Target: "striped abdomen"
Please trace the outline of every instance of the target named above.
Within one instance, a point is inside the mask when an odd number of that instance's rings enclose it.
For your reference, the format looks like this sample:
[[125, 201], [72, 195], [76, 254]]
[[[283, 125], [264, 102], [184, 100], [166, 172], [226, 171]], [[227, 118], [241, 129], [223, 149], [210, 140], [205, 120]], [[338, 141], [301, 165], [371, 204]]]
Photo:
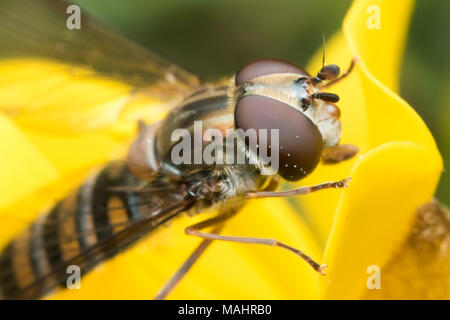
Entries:
[[[182, 186], [166, 181], [160, 177], [149, 183], [143, 182], [130, 174], [125, 164], [115, 164], [106, 168], [93, 179], [85, 184], [73, 194], [60, 202], [48, 213], [39, 218], [27, 229], [7, 245], [0, 254], [0, 298], [9, 299], [25, 299], [38, 298], [59, 286], [65, 288], [67, 279], [70, 275], [67, 271], [67, 266], [74, 265], [79, 266], [82, 275], [104, 260], [113, 256], [156, 226], [168, 220], [191, 205], [186, 199]], [[136, 191], [142, 187], [149, 192]]]

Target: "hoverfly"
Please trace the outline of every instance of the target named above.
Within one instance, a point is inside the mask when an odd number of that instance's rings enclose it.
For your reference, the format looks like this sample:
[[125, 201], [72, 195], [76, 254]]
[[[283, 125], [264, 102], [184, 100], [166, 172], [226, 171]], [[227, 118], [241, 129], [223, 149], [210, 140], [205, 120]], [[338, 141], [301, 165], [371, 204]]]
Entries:
[[[8, 299], [22, 299], [39, 298], [59, 286], [66, 286], [67, 266], [78, 265], [84, 275], [105, 260], [124, 250], [148, 233], [185, 212], [199, 213], [204, 209], [214, 207], [218, 210], [217, 216], [186, 228], [186, 234], [204, 238], [202, 242], [179, 270], [161, 290], [156, 299], [164, 298], [205, 250], [213, 240], [271, 245], [286, 249], [301, 257], [317, 271], [323, 274], [325, 268], [300, 250], [275, 240], [221, 235], [220, 231], [225, 221], [236, 214], [249, 198], [282, 197], [308, 193], [327, 188], [342, 188], [348, 184], [348, 179], [285, 191], [274, 191], [280, 180], [297, 181], [311, 173], [322, 158], [325, 163], [337, 163], [351, 157], [358, 152], [355, 146], [339, 144], [341, 131], [340, 112], [335, 103], [339, 100], [338, 95], [321, 91], [346, 77], [353, 68], [354, 60], [346, 73], [340, 75], [340, 69], [335, 65], [324, 65], [316, 76], [311, 76], [302, 68], [286, 61], [275, 59], [263, 59], [252, 62], [241, 68], [226, 85], [206, 84], [193, 75], [85, 18], [80, 31], [75, 32], [65, 29], [66, 4], [57, 0], [5, 0], [0, 11], [0, 37], [4, 45], [0, 53], [1, 59], [20, 56], [55, 61], [88, 68], [94, 71], [94, 76], [121, 80], [134, 88], [129, 97], [136, 93], [163, 96], [175, 92], [185, 98], [170, 110], [163, 120], [149, 125], [139, 122], [139, 133], [130, 148], [126, 160], [112, 163], [82, 185], [70, 196], [62, 200], [3, 248], [0, 257], [0, 297]], [[278, 152], [279, 170], [270, 175], [262, 173], [268, 165], [256, 151], [264, 139], [258, 135], [256, 150], [250, 146], [245, 137], [237, 136], [232, 141], [237, 149], [254, 162], [241, 164], [197, 164], [175, 163], [172, 156], [176, 142], [171, 139], [172, 131], [181, 128], [192, 134], [195, 121], [202, 121], [204, 129], [216, 129], [226, 134], [227, 129], [279, 130], [278, 144], [268, 138], [266, 142], [272, 153]], [[206, 227], [214, 227], [211, 233], [202, 232]], [[122, 63], [123, 55], [127, 55], [127, 63]], [[27, 19], [30, 13], [35, 19]]]

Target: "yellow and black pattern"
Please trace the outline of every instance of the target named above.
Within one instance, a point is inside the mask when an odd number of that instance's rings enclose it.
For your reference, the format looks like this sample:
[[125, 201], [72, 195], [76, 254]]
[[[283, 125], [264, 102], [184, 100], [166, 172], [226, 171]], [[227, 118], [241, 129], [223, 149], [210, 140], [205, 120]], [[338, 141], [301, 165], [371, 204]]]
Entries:
[[59, 202], [51, 211], [39, 218], [27, 229], [7, 245], [0, 254], [0, 299], [29, 299], [41, 297], [58, 286], [65, 288], [68, 275], [66, 271], [69, 265], [79, 265], [83, 275], [104, 260], [112, 257], [155, 227], [192, 206], [194, 199], [188, 199], [186, 189], [179, 183], [170, 182], [159, 176], [149, 183], [132, 176], [124, 163], [109, 166], [67, 198]]

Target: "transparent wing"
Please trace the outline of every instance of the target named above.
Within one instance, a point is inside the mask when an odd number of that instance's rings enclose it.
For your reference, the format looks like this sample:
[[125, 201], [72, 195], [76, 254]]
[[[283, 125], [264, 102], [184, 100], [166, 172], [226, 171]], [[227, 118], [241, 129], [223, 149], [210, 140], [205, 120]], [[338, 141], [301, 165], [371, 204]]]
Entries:
[[57, 131], [84, 131], [106, 126], [122, 118], [134, 120], [139, 112], [150, 107], [162, 108], [190, 92], [200, 84], [197, 77], [93, 21], [81, 9], [81, 30], [69, 30], [66, 25], [68, 4], [58, 0], [3, 0], [0, 10], [0, 110], [14, 117], [19, 124]]
[[[139, 193], [139, 201], [131, 204], [108, 207], [109, 215], [114, 215], [115, 210], [135, 210], [140, 212], [140, 217], [127, 221], [118, 221], [110, 220], [101, 226], [86, 226], [77, 232], [71, 232], [63, 226], [68, 224], [71, 220], [79, 219], [81, 214], [76, 204], [77, 194], [67, 198], [57, 207], [58, 215], [52, 217], [52, 211], [43, 219], [38, 219], [25, 231], [4, 248], [0, 254], [0, 297], [11, 299], [32, 299], [41, 297], [56, 287], [65, 284], [68, 276], [66, 272], [69, 265], [78, 265], [84, 274], [103, 261], [110, 258], [159, 226], [169, 221], [182, 212], [188, 209], [195, 203], [196, 199], [188, 195], [185, 189], [174, 183], [165, 181], [163, 177], [158, 177], [143, 188], [128, 185], [121, 188], [119, 183], [117, 191], [111, 190], [115, 197], [124, 192]], [[32, 270], [34, 260], [34, 265], [44, 262], [58, 261], [51, 264], [47, 272], [39, 275]], [[79, 242], [92, 236], [99, 235], [105, 232], [94, 244], [85, 246], [80, 252]], [[92, 217], [103, 212], [91, 212]], [[65, 254], [63, 259], [61, 253], [62, 247]], [[42, 230], [37, 232], [31, 230]], [[70, 208], [73, 204], [75, 208]]]

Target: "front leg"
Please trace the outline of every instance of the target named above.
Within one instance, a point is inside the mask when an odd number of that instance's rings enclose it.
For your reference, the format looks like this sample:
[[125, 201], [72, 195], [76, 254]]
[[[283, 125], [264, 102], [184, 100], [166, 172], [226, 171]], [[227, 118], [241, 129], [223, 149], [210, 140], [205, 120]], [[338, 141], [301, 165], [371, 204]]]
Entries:
[[347, 187], [352, 178], [345, 178], [345, 179], [338, 181], [325, 182], [317, 185], [300, 187], [295, 189], [283, 191], [250, 191], [246, 192], [245, 197], [248, 199], [262, 198], [271, 197], [287, 197], [297, 195], [302, 195], [307, 194], [321, 190], [325, 189], [334, 188], [343, 188]]

